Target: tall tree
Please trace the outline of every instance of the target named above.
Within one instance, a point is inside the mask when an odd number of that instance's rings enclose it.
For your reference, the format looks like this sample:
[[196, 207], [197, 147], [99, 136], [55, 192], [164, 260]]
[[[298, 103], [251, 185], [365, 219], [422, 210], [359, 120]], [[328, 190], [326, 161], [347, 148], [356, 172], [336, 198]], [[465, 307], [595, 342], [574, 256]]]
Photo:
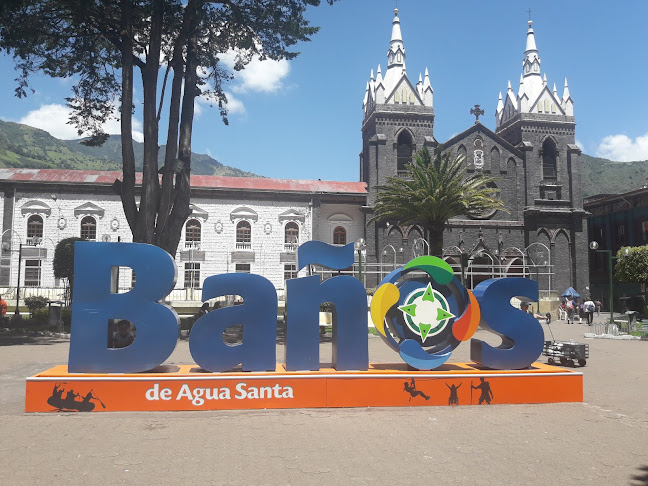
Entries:
[[633, 283], [648, 284], [648, 246], [640, 246], [638, 247], [624, 247], [619, 249], [616, 259], [616, 264], [614, 267], [615, 275], [620, 281]]
[[[108, 139], [101, 126], [116, 113], [121, 122], [123, 179], [115, 182], [115, 189], [121, 196], [124, 211], [135, 241], [155, 244], [175, 256], [183, 225], [190, 212], [191, 143], [195, 98], [202, 95], [218, 105], [223, 121], [227, 123], [227, 101], [222, 84], [233, 76], [222, 63], [222, 53], [236, 52], [235, 70], [243, 69], [253, 58], [278, 60], [294, 58], [299, 53], [288, 50], [299, 41], [306, 41], [319, 30], [304, 19], [307, 7], [320, 5], [319, 0], [3, 0], [0, 4], [0, 50], [12, 54], [18, 71], [16, 94], [20, 98], [28, 93], [30, 73], [41, 72], [53, 77], [74, 77], [73, 94], [67, 101], [72, 111], [71, 120], [80, 134], [90, 134], [87, 144], [99, 145]], [[140, 199], [137, 207], [135, 162], [132, 137], [135, 85], [138, 71], [141, 82], [144, 149]], [[158, 169], [159, 129], [165, 101], [169, 105], [164, 166]]]
[[402, 225], [421, 224], [430, 247], [431, 254], [440, 257], [442, 253], [443, 233], [449, 218], [462, 215], [478, 215], [488, 211], [504, 209], [503, 202], [497, 197], [498, 189], [494, 186], [495, 178], [481, 174], [467, 177], [463, 166], [464, 156], [454, 157], [441, 151], [433, 158], [427, 148], [423, 148], [416, 155], [414, 161], [407, 165], [406, 173], [401, 176], [387, 178], [386, 184], [377, 188], [378, 192], [372, 220], [379, 222], [390, 222]]

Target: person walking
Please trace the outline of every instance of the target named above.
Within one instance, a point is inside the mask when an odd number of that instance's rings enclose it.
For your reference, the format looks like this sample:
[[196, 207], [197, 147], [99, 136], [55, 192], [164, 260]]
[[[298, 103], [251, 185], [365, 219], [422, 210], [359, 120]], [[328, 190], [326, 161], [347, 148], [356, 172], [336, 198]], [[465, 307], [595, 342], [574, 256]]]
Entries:
[[595, 303], [596, 313], [597, 311], [597, 316], [600, 316], [601, 309], [602, 305], [601, 301], [597, 299], [594, 303]]
[[571, 324], [573, 323], [574, 307], [572, 299], [568, 299], [565, 306], [566, 310], [566, 316], [567, 324]]
[[0, 298], [0, 308], [1, 322], [4, 324], [5, 319], [8, 306], [7, 302], [1, 297]]
[[584, 302], [583, 307], [585, 314], [586, 314], [587, 324], [590, 325], [593, 323], [593, 316], [595, 308], [595, 304], [594, 303], [591, 299], [591, 297], [587, 297], [589, 298]]

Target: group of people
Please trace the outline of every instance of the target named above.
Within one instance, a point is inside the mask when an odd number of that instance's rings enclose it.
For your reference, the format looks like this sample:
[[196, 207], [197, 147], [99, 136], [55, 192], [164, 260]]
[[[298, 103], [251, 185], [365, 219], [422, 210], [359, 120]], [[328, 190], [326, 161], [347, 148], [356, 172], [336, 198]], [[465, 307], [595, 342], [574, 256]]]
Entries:
[[561, 303], [560, 308], [565, 312], [567, 324], [573, 324], [576, 317], [585, 317], [588, 325], [592, 325], [594, 313], [596, 311], [598, 316], [600, 313], [602, 304], [599, 300], [593, 301], [591, 297], [588, 297], [586, 301], [578, 304], [575, 298], [570, 297], [565, 301]]
[[[211, 308], [209, 302], [204, 302], [201, 307], [199, 311], [190, 318], [188, 325], [188, 329], [189, 335], [194, 324], [198, 319], [206, 314], [211, 311], [221, 308], [221, 302], [216, 301]], [[240, 305], [243, 303], [240, 299], [236, 301], [235, 300], [234, 305]]]

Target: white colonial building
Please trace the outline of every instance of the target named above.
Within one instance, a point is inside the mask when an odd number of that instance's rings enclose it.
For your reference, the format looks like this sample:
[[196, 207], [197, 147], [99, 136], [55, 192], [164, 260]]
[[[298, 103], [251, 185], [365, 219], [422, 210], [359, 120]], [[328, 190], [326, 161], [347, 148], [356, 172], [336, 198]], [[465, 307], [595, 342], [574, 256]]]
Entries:
[[[298, 245], [313, 239], [340, 245], [354, 241], [363, 236], [364, 218], [361, 209], [366, 200], [365, 183], [206, 176], [193, 176], [192, 181], [192, 213], [186, 222], [175, 258], [178, 266], [176, 289], [200, 289], [206, 276], [230, 272], [251, 272], [267, 277], [279, 290], [284, 288], [285, 279], [293, 278], [297, 275], [295, 252]], [[122, 176], [120, 172], [104, 172], [34, 169], [0, 169], [0, 187], [4, 194], [0, 209], [3, 215], [2, 249], [0, 263], [0, 287], [7, 289], [16, 287], [20, 272], [20, 284], [29, 295], [29, 288], [55, 289], [47, 295], [53, 297], [63, 292], [63, 282], [54, 279], [52, 267], [55, 247], [59, 240], [70, 237], [78, 237], [92, 241], [117, 242], [132, 242], [132, 236], [123, 212], [120, 198], [112, 190], [113, 182]], [[131, 288], [132, 272], [124, 268], [120, 273], [120, 289]], [[191, 291], [189, 300], [200, 300], [199, 294]]]

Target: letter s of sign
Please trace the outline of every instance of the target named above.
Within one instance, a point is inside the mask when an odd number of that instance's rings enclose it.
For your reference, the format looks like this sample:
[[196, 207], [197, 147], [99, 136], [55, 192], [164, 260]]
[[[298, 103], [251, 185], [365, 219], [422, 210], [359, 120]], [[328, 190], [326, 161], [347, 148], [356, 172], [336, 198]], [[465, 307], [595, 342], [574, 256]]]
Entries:
[[497, 348], [477, 339], [471, 339], [471, 360], [493, 369], [520, 369], [529, 367], [541, 354], [544, 346], [544, 332], [539, 322], [531, 315], [519, 309], [514, 308], [510, 303], [511, 298], [518, 297], [535, 302], [538, 297], [538, 282], [524, 278], [506, 278], [504, 279], [490, 279], [479, 284], [473, 291], [481, 310], [481, 321], [480, 326], [502, 337], [502, 342]]

